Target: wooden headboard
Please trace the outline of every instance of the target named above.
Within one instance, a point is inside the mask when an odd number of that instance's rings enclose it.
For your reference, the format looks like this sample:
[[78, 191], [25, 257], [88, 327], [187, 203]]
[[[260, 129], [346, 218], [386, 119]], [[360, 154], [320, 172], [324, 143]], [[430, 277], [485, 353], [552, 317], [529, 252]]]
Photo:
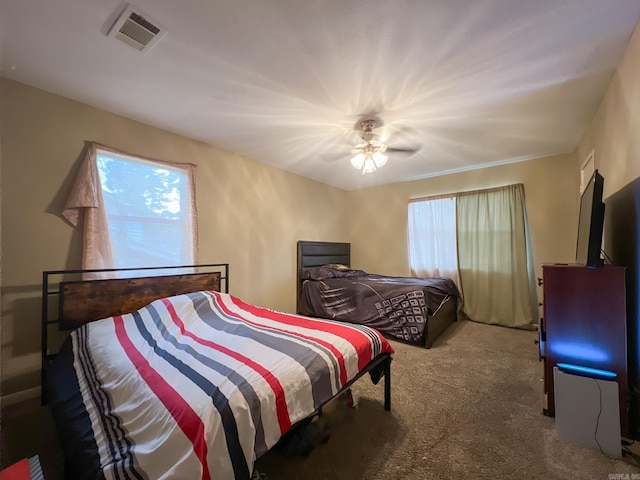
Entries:
[[328, 264], [342, 264], [350, 267], [350, 243], [311, 241], [297, 241], [297, 276], [296, 287], [297, 285], [296, 309], [297, 313], [301, 313], [301, 290], [304, 273], [312, 268]]
[[125, 278], [85, 281], [60, 282], [59, 295], [59, 328], [63, 330], [74, 329], [90, 321], [133, 312], [160, 298], [205, 290], [211, 290], [220, 291], [221, 281], [221, 272], [208, 272], [180, 275], [169, 275], [153, 277]]
[[[49, 355], [49, 328], [57, 325], [59, 330], [71, 330], [90, 322], [113, 316], [134, 312], [155, 300], [166, 297], [204, 290], [229, 291], [229, 264], [202, 264], [183, 266], [135, 268], [90, 270], [64, 270], [43, 272], [42, 290], [42, 324], [41, 339], [43, 370], [43, 384], [45, 363], [56, 355]], [[81, 278], [87, 274], [120, 277], [96, 280], [71, 280]], [[166, 272], [177, 272], [170, 275]], [[154, 271], [159, 275], [153, 275]]]

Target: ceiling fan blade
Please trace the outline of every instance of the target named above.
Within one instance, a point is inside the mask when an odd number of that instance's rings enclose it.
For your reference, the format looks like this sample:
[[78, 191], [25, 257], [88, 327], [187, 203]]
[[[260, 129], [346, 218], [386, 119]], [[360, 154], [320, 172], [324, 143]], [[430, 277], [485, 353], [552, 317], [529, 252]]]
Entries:
[[396, 122], [391, 122], [386, 125], [378, 131], [382, 141], [389, 141], [392, 139], [401, 139], [405, 141], [411, 140], [415, 140], [418, 135], [418, 131], [413, 127], [402, 123]]
[[419, 147], [409, 148], [395, 148], [391, 147], [387, 148], [386, 152], [388, 152], [395, 156], [396, 155], [401, 155], [407, 157], [411, 156], [420, 151], [421, 147], [422, 146], [417, 146]]
[[421, 148], [422, 147], [406, 148], [397, 148], [389, 147], [385, 150], [388, 152], [409, 152], [414, 153], [420, 150]]

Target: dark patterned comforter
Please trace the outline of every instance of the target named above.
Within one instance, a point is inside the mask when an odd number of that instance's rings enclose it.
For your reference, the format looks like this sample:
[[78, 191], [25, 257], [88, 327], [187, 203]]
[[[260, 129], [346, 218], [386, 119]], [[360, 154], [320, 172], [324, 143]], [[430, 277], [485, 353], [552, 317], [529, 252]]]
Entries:
[[302, 285], [302, 315], [326, 318], [369, 326], [395, 338], [416, 343], [421, 343], [428, 318], [434, 315], [445, 302], [458, 299], [459, 293], [454, 282], [448, 278], [427, 278], [397, 277], [368, 274], [361, 270], [354, 270], [343, 267], [330, 267], [324, 266], [308, 271]]

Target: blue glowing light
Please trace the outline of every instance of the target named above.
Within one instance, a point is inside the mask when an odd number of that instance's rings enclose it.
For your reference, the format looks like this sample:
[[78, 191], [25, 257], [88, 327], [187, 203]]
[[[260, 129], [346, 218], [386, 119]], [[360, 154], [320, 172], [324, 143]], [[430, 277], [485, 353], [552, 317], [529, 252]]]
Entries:
[[564, 363], [558, 363], [557, 366], [560, 370], [569, 373], [574, 373], [580, 375], [605, 379], [612, 380], [616, 378], [617, 374], [614, 372], [598, 369], [586, 367]]
[[547, 348], [559, 357], [562, 357], [566, 359], [571, 359], [577, 362], [594, 363], [608, 363], [611, 359], [610, 354], [601, 348], [587, 343], [581, 343], [574, 341], [557, 341], [551, 342], [547, 341]]

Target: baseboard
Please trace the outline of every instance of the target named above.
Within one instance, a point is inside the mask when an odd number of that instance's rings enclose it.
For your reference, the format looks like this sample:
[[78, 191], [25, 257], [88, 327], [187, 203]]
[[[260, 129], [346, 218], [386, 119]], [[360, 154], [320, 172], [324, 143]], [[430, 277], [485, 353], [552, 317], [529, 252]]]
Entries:
[[17, 392], [10, 394], [0, 396], [0, 403], [1, 407], [5, 407], [11, 405], [19, 403], [36, 398], [39, 398], [41, 394], [41, 387], [35, 387], [28, 389]]

